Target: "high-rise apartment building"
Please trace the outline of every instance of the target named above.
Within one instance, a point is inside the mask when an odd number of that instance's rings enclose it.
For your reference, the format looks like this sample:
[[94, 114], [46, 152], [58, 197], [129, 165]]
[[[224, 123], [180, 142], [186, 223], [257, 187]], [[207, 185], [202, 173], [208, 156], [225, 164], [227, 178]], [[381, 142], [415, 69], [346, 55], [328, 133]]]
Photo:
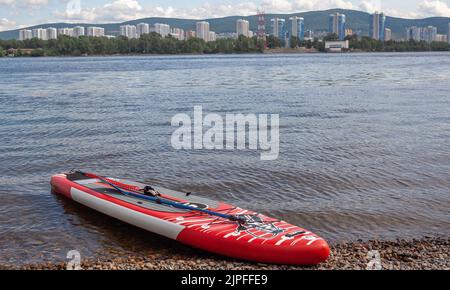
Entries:
[[406, 31], [406, 39], [409, 40], [421, 41], [425, 41], [429, 43], [436, 41], [437, 33], [437, 27], [432, 26], [424, 27], [418, 27], [414, 26], [412, 27], [408, 27]]
[[293, 36], [298, 38], [298, 39], [303, 41], [304, 40], [305, 32], [305, 25], [304, 18], [296, 16], [290, 18], [291, 24], [292, 37]]
[[136, 26], [132, 25], [124, 25], [120, 26], [120, 35], [131, 39], [137, 37], [137, 30]]
[[448, 25], [448, 29], [447, 40], [450, 45], [450, 22]]
[[87, 35], [85, 33], [85, 28], [82, 26], [77, 26], [73, 28], [73, 37], [79, 38], [77, 37], [79, 37]]
[[94, 37], [101, 37], [105, 36], [105, 32], [104, 28], [100, 27], [88, 27], [87, 30], [87, 36]]
[[170, 33], [170, 25], [167, 24], [157, 23], [155, 25], [154, 23], [154, 28], [155, 32], [159, 34], [163, 37], [165, 37], [169, 35]]
[[209, 34], [208, 41], [216, 41], [216, 33], [214, 31], [210, 31]]
[[386, 17], [384, 13], [375, 12], [375, 13], [370, 15], [369, 30], [369, 36], [374, 39], [384, 41], [385, 37], [384, 32], [385, 34], [385, 27]]
[[305, 33], [305, 40], [312, 40], [310, 41], [314, 40], [314, 34], [312, 30], [306, 30]]
[[209, 41], [210, 31], [210, 26], [209, 22], [203, 21], [196, 23], [196, 37], [202, 39], [207, 42]]
[[57, 31], [58, 36], [64, 35], [67, 36], [73, 36], [74, 32], [73, 28], [59, 28]]
[[185, 40], [185, 33], [183, 29], [179, 28], [171, 28], [170, 35], [175, 38], [179, 40]]
[[273, 18], [275, 19], [271, 19], [272, 29], [272, 35], [282, 40], [285, 40], [286, 36], [286, 30], [285, 19], [277, 18]]
[[149, 34], [150, 32], [150, 28], [149, 24], [145, 23], [138, 23], [136, 27], [136, 37], [139, 38], [143, 35], [145, 34]]
[[19, 40], [23, 41], [24, 40], [32, 39], [33, 37], [33, 35], [32, 30], [24, 29], [23, 29], [19, 31]]
[[33, 38], [37, 38], [43, 40], [47, 40], [47, 33], [46, 29], [38, 28], [36, 28], [32, 30], [32, 36]]
[[241, 34], [242, 35], [246, 37], [249, 37], [249, 31], [250, 33], [249, 26], [249, 21], [242, 19], [238, 19], [236, 22], [236, 31], [238, 38]]
[[384, 41], [388, 41], [392, 40], [392, 33], [391, 29], [387, 28], [385, 28], [384, 37]]
[[191, 30], [187, 30], [185, 35], [186, 39], [193, 38], [197, 37], [196, 36], [196, 31]]
[[52, 27], [46, 29], [47, 40], [56, 39], [57, 39], [57, 29]]
[[328, 32], [336, 34], [338, 36], [339, 40], [343, 40], [345, 39], [346, 21], [346, 16], [343, 14], [339, 13], [329, 14], [328, 27]]
[[448, 40], [447, 35], [445, 34], [437, 34], [435, 40], [437, 42], [447, 42]]

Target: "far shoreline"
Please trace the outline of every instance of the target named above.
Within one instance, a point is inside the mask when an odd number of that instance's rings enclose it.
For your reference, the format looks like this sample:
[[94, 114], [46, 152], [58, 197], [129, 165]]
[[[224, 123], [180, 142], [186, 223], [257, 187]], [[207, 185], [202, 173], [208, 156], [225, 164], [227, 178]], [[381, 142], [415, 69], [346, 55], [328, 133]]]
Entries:
[[29, 55], [13, 56], [8, 56], [0, 57], [0, 59], [16, 59], [14, 58], [23, 59], [35, 59], [58, 58], [85, 58], [96, 57], [100, 58], [102, 57], [106, 58], [111, 57], [157, 57], [164, 56], [162, 57], [179, 56], [248, 56], [265, 56], [288, 55], [342, 55], [365, 54], [417, 54], [440, 53], [444, 54], [446, 53], [450, 53], [450, 51], [363, 51], [359, 50], [340, 52], [324, 52], [316, 50], [317, 51], [306, 51], [286, 50], [272, 49], [274, 50], [267, 50], [263, 52], [219, 53], [195, 53], [157, 54], [139, 54], [135, 53], [129, 54], [101, 54], [79, 55], [55, 55], [33, 56]]

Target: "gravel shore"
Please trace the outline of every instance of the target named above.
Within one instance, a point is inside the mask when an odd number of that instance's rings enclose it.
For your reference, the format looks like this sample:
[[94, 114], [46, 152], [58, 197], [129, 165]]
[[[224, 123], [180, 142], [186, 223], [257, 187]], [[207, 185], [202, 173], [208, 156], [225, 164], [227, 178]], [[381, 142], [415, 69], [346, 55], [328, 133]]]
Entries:
[[[122, 257], [118, 254], [99, 260], [84, 260], [81, 266], [84, 270], [212, 270], [282, 270], [317, 269], [321, 270], [336, 269], [367, 269], [369, 263], [375, 268], [398, 270], [450, 270], [450, 238], [426, 238], [421, 240], [378, 241], [343, 243], [332, 245], [332, 254], [327, 262], [313, 267], [299, 267], [279, 265], [271, 265], [250, 263], [223, 258], [195, 251], [191, 253], [179, 253], [173, 254], [129, 255]], [[14, 269], [49, 270], [66, 269], [66, 263], [55, 264], [48, 263], [37, 265], [30, 265], [15, 267], [0, 265], [0, 269]]]

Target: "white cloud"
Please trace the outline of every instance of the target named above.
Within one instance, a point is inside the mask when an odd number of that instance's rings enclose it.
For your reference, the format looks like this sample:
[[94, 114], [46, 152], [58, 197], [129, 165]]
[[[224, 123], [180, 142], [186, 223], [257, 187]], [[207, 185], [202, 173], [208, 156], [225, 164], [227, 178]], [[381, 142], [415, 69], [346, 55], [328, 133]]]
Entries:
[[0, 18], [0, 31], [4, 31], [14, 29], [16, 26], [16, 22], [9, 20], [5, 18]]
[[433, 16], [437, 16], [450, 17], [450, 8], [445, 2], [437, 0], [426, 0], [419, 4], [419, 13], [424, 16], [426, 17]]
[[[450, 8], [443, 1], [435, 0], [424, 0], [414, 12], [402, 10], [402, 11], [395, 10], [382, 6], [382, 0], [363, 0], [358, 4], [353, 4], [351, 0], [263, 0], [259, 1], [253, 0], [244, 0], [238, 4], [223, 4], [215, 3], [211, 4], [207, 2], [200, 6], [189, 8], [175, 8], [171, 6], [154, 6], [150, 4], [143, 5], [140, 0], [112, 0], [107, 4], [95, 7], [79, 7], [75, 10], [73, 5], [62, 11], [57, 11], [53, 12], [54, 18], [48, 21], [52, 21], [104, 23], [113, 22], [119, 22], [149, 17], [160, 17], [200, 19], [223, 17], [233, 15], [240, 15], [244, 16], [256, 14], [259, 7], [268, 13], [290, 13], [319, 10], [324, 10], [333, 8], [354, 9], [362, 10], [367, 12], [382, 11], [389, 16], [409, 18], [417, 18], [434, 15], [450, 16]], [[14, 5], [19, 3], [28, 7], [35, 7], [48, 4], [50, 0], [0, 0], [0, 3], [11, 3]], [[79, 0], [59, 0], [60, 2], [67, 3], [77, 2]]]
[[140, 5], [138, 1], [132, 0], [116, 0], [116, 1], [104, 5], [104, 9], [109, 10], [114, 12], [118, 12], [120, 13], [126, 11], [140, 11], [142, 10], [142, 6]]
[[49, 4], [49, 0], [0, 0], [0, 5], [7, 6], [11, 8], [16, 8], [18, 7], [28, 9], [30, 8], [33, 9], [48, 5]]
[[258, 7], [255, 3], [251, 2], [243, 2], [236, 5], [218, 4], [220, 5], [212, 5], [208, 3], [203, 4], [202, 6], [189, 9], [171, 9], [169, 16], [166, 14], [161, 16], [167, 17], [178, 17], [198, 19], [211, 18], [221, 17], [233, 15], [253, 15], [257, 13]]
[[273, 12], [282, 12], [291, 11], [293, 10], [293, 6], [295, 5], [297, 1], [281, 0], [264, 0], [262, 3], [262, 7], [266, 10]]
[[379, 0], [365, 0], [361, 2], [358, 7], [359, 9], [366, 12], [371, 13], [378, 11], [382, 11], [381, 5], [381, 1]]
[[50, 2], [47, 0], [23, 0], [23, 4], [27, 6], [31, 6], [34, 7], [47, 5]]
[[259, 7], [263, 8], [266, 12], [274, 13], [279, 12], [290, 13], [314, 10], [321, 10], [333, 8], [338, 8], [351, 9], [355, 8], [350, 1], [340, 0], [263, 0], [261, 6], [252, 1], [243, 2], [234, 5], [226, 4], [214, 4], [204, 3], [202, 6], [185, 9], [178, 9], [170, 6], [166, 7], [156, 6], [143, 6], [136, 0], [117, 0], [101, 7], [83, 9], [74, 13], [71, 11], [58, 11], [54, 13], [60, 20], [76, 22], [82, 21], [101, 22], [105, 22], [124, 21], [148, 17], [174, 17], [181, 18], [200, 19], [222, 17], [233, 15], [240, 15], [244, 16], [256, 14]]
[[257, 9], [257, 5], [252, 2], [247, 2], [234, 5], [213, 5], [206, 3], [201, 6], [188, 9], [177, 9], [170, 6], [165, 8], [160, 6], [150, 7], [143, 7], [137, 0], [117, 0], [101, 7], [82, 9], [75, 12], [72, 10], [67, 9], [63, 12], [57, 10], [54, 14], [62, 20], [76, 22], [81, 21], [104, 22], [125, 21], [148, 17], [167, 17], [190, 18], [196, 19], [220, 17], [232, 15], [247, 15], [256, 14]]
[[399, 10], [393, 9], [381, 9], [381, 11], [385, 13], [387, 16], [400, 18], [411, 19], [416, 19], [423, 18], [423, 16], [416, 12], [410, 11]]
[[355, 8], [351, 1], [339, 0], [263, 0], [262, 6], [267, 12], [290, 13], [315, 10], [324, 10], [334, 8], [351, 9]]
[[15, 4], [16, 1], [14, 0], [0, 0], [0, 5], [10, 5]]
[[53, 14], [58, 17], [64, 20], [74, 22], [82, 21], [99, 22], [105, 22], [124, 21], [132, 19], [139, 18], [144, 10], [138, 1], [132, 0], [118, 0], [106, 4], [100, 7], [83, 9], [73, 9], [74, 7], [69, 4], [64, 12], [57, 11]]
[[393, 9], [388, 8], [383, 5], [381, 0], [364, 0], [358, 5], [358, 9], [365, 12], [372, 13], [376, 12], [376, 11], [380, 12], [384, 12], [384, 14], [392, 17], [411, 18], [417, 18], [421, 16], [416, 13], [416, 12], [407, 11], [403, 10], [401, 11]]

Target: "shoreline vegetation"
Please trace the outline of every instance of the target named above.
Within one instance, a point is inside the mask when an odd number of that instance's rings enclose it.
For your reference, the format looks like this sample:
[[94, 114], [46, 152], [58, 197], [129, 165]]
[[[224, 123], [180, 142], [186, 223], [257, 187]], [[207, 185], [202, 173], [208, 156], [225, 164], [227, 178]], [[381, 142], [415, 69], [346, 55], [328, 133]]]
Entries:
[[[81, 266], [82, 270], [304, 270], [352, 270], [363, 270], [368, 269], [368, 265], [372, 265], [369, 269], [379, 269], [378, 265], [385, 270], [437, 270], [450, 269], [450, 238], [437, 238], [428, 237], [418, 240], [375, 241], [361, 242], [363, 241], [336, 244], [331, 246], [332, 252], [328, 261], [320, 265], [307, 267], [279, 265], [270, 265], [258, 263], [250, 263], [224, 258], [182, 247], [175, 254], [173, 250], [167, 252], [153, 253], [130, 254], [116, 252], [100, 259], [83, 260]], [[39, 270], [63, 270], [67, 267], [65, 262], [16, 266], [0, 265], [0, 269]], [[374, 263], [379, 255], [380, 263]]]
[[[325, 41], [336, 40], [337, 36], [332, 34], [328, 35], [322, 40], [316, 39], [302, 42], [293, 36], [290, 41], [290, 47], [286, 47], [284, 41], [272, 36], [268, 37], [266, 43], [256, 37], [250, 38], [242, 36], [236, 39], [227, 38], [209, 42], [196, 38], [190, 38], [186, 40], [179, 40], [170, 36], [164, 38], [156, 33], [144, 34], [138, 39], [129, 39], [125, 37], [110, 38], [104, 37], [90, 37], [84, 36], [77, 38], [66, 36], [61, 36], [57, 39], [47, 40], [41, 40], [36, 38], [29, 40], [0, 40], [0, 57], [8, 56], [13, 57], [73, 56], [85, 56], [140, 55], [215, 54], [276, 53], [310, 53], [325, 52]], [[345, 39], [349, 41], [349, 52], [414, 52], [437, 51], [450, 51], [450, 44], [443, 42], [431, 42], [433, 43], [410, 41], [391, 41], [383, 42], [366, 37], [358, 38], [356, 34]]]

